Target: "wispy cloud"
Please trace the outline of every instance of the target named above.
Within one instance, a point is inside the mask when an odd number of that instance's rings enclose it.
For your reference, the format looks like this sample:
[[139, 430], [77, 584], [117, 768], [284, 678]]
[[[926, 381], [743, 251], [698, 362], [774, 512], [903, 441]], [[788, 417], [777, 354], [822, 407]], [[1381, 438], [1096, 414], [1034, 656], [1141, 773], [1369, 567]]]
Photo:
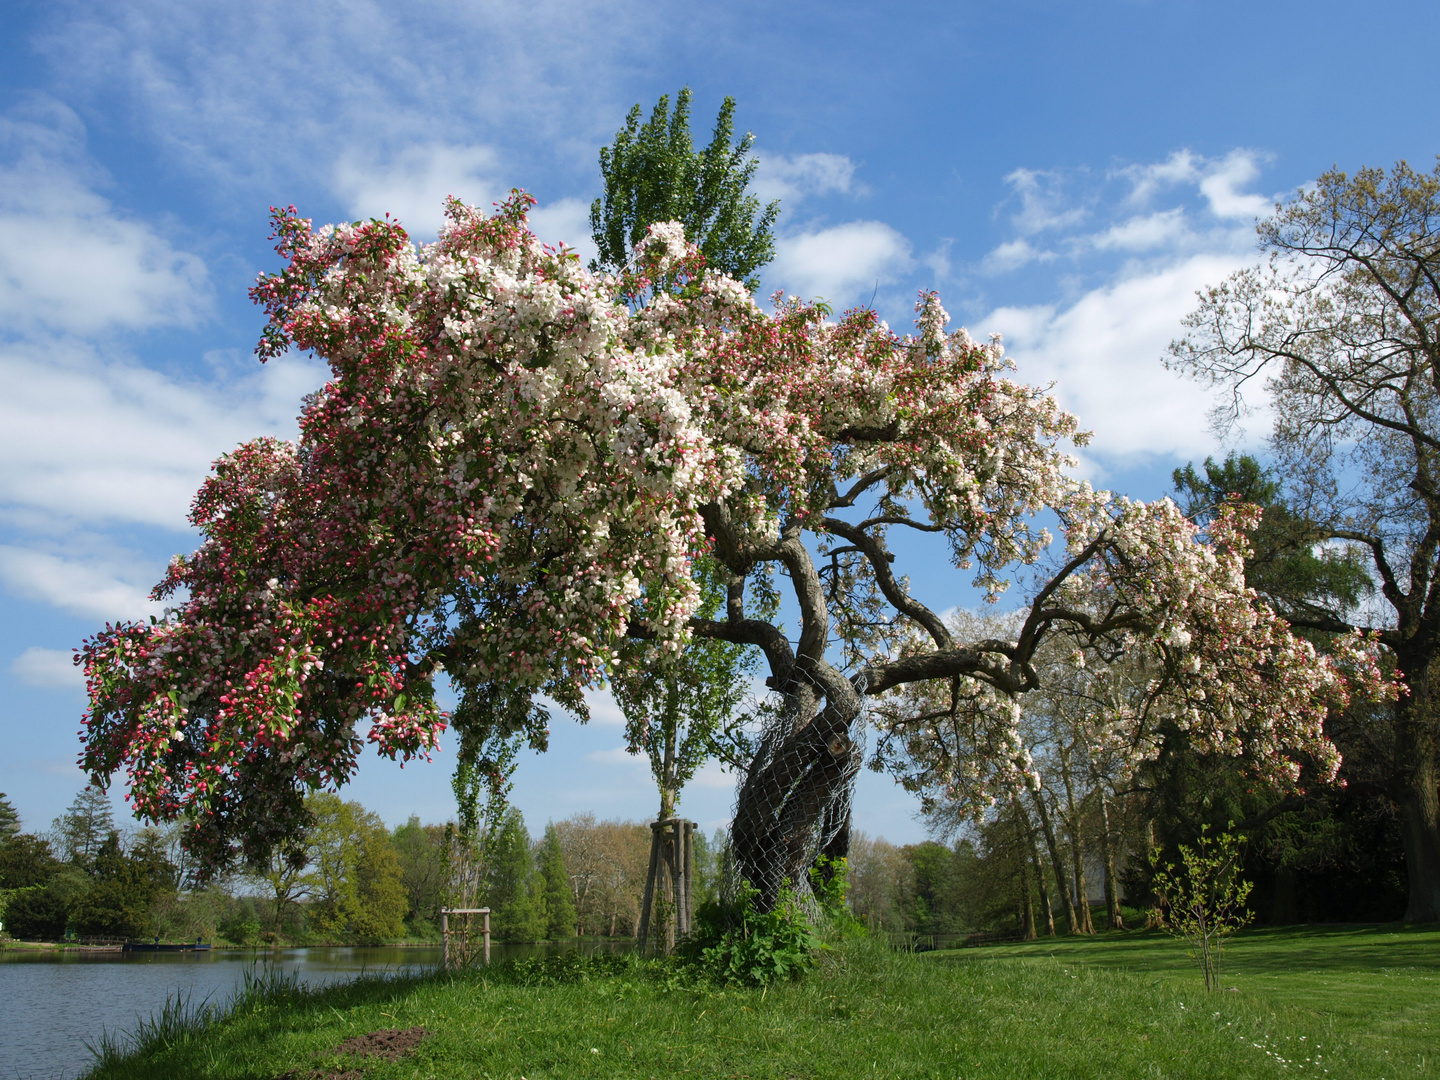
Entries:
[[1251, 221], [1272, 212], [1274, 199], [1241, 190], [1260, 177], [1261, 156], [1251, 151], [1237, 149], [1211, 166], [1200, 181], [1199, 186], [1215, 215], [1223, 219]]
[[74, 664], [74, 654], [68, 651], [35, 647], [29, 647], [11, 662], [10, 669], [23, 684], [37, 688], [75, 692], [83, 692], [85, 688], [84, 672]]
[[1070, 304], [998, 308], [976, 323], [984, 332], [1000, 331], [1026, 382], [1053, 382], [1059, 399], [1096, 437], [1086, 453], [1093, 466], [1117, 466], [1152, 457], [1192, 458], [1213, 451], [1215, 441], [1209, 427], [1210, 392], [1167, 371], [1160, 362], [1184, 315], [1195, 306], [1195, 290], [1222, 279], [1244, 262], [1230, 254], [1200, 254], [1160, 269], [1144, 269], [1088, 292]]
[[1174, 152], [1161, 162], [1132, 165], [1116, 170], [1114, 174], [1129, 181], [1132, 187], [1126, 201], [1135, 205], [1146, 205], [1157, 192], [1182, 184], [1192, 183], [1200, 177], [1204, 160], [1188, 150], [1183, 149]]
[[574, 250], [586, 265], [598, 254], [590, 232], [589, 204], [580, 199], [568, 198], [538, 205], [531, 211], [529, 219], [531, 229], [542, 241], [554, 245], [564, 244]]
[[467, 203], [487, 208], [504, 188], [495, 178], [499, 156], [489, 147], [425, 143], [406, 146], [387, 160], [379, 161], [349, 152], [335, 166], [335, 189], [345, 199], [352, 218], [378, 217], [387, 213], [400, 220], [414, 236], [433, 240], [442, 224], [445, 197], [454, 196]]
[[0, 346], [0, 378], [7, 390], [0, 398], [0, 511], [9, 516], [20, 510], [44, 515], [58, 524], [129, 522], [183, 530], [189, 503], [214, 458], [243, 440], [262, 434], [293, 435], [300, 397], [322, 381], [324, 368], [312, 360], [288, 356], [265, 366], [253, 365], [241, 376], [188, 385], [120, 358], [114, 360], [79, 342], [41, 339]]
[[133, 566], [121, 566], [112, 558], [77, 559], [19, 547], [0, 546], [0, 581], [14, 593], [84, 617], [107, 620], [136, 619], [161, 612], [164, 606], [148, 600], [152, 579], [148, 580]]
[[864, 187], [855, 182], [856, 164], [847, 156], [830, 153], [807, 153], [790, 156], [775, 154], [760, 154], [752, 188], [763, 204], [778, 198], [788, 208], [810, 197], [832, 194], [864, 194]]
[[193, 324], [210, 311], [211, 293], [206, 266], [196, 255], [177, 249], [150, 224], [123, 216], [95, 187], [105, 179], [84, 154], [84, 129], [72, 111], [53, 100], [35, 97], [0, 120], [0, 321], [10, 333], [54, 332], [86, 336], [116, 330]]
[[1103, 232], [1092, 237], [1091, 241], [1095, 248], [1102, 250], [1147, 251], [1172, 245], [1187, 234], [1188, 226], [1183, 208], [1177, 207], [1169, 210], [1129, 218], [1115, 224]]
[[1216, 449], [1209, 421], [1211, 393], [1163, 368], [1161, 361], [1201, 287], [1221, 280], [1254, 258], [1253, 220], [1272, 206], [1271, 198], [1251, 191], [1262, 175], [1263, 155], [1239, 148], [1215, 159], [1180, 149], [1159, 162], [1135, 164], [1105, 173], [1016, 170], [1006, 178], [1014, 194], [996, 209], [1001, 214], [1019, 204], [1008, 219], [1013, 235], [991, 250], [975, 267], [982, 275], [1011, 272], [1045, 261], [1066, 273], [1071, 296], [1062, 302], [997, 307], [972, 325], [985, 332], [1000, 331], [1026, 382], [1054, 383], [1056, 395], [1096, 436], [1084, 455], [1084, 468], [1094, 478], [1147, 459], [1196, 457]]
[[1018, 199], [1019, 207], [1010, 217], [1013, 227], [1023, 236], [1030, 236], [1045, 231], [1072, 227], [1084, 220], [1087, 214], [1086, 207], [1074, 203], [1066, 191], [1065, 177], [1059, 172], [1019, 168], [1006, 175], [1005, 180], [1012, 190], [1012, 199]]
[[1250, 149], [1238, 148], [1219, 158], [1206, 158], [1187, 150], [1175, 151], [1162, 162], [1130, 166], [1115, 171], [1114, 175], [1130, 183], [1131, 189], [1126, 201], [1133, 205], [1145, 206], [1161, 193], [1188, 186], [1197, 187], [1211, 213], [1221, 219], [1250, 221], [1273, 210], [1274, 198], [1244, 190], [1259, 178], [1268, 155]]
[[1001, 274], [1018, 269], [1033, 262], [1041, 262], [1053, 260], [1056, 256], [1054, 252], [1037, 248], [1030, 243], [1028, 239], [1021, 237], [1001, 244], [986, 255], [981, 264], [981, 272], [989, 274]]
[[629, 103], [620, 89], [637, 64], [664, 49], [668, 25], [681, 17], [653, 4], [616, 5], [605, 0], [537, 0], [520, 6], [493, 0], [462, 4], [425, 0], [399, 6], [376, 0], [333, 0], [312, 4], [195, 4], [176, 0], [135, 0], [118, 6], [97, 0], [76, 0], [37, 42], [70, 95], [107, 106], [119, 104], [144, 125], [172, 162], [229, 192], [237, 186], [292, 187], [329, 172], [342, 199], [351, 188], [341, 163], [402, 160], [411, 146], [468, 146], [476, 137], [505, 154], [508, 188], [528, 158], [575, 159], [594, 169], [594, 147], [609, 138]]

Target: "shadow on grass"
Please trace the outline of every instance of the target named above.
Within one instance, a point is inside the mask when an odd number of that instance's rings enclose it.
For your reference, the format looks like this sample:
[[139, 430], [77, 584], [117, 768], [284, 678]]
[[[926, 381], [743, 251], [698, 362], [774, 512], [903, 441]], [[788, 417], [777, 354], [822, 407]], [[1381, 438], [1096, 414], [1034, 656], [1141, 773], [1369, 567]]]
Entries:
[[[1237, 934], [1226, 943], [1226, 953], [1250, 971], [1260, 973], [1303, 971], [1334, 973], [1402, 968], [1440, 969], [1440, 924], [1354, 924], [1255, 928]], [[938, 952], [932, 955], [958, 961], [986, 958], [1071, 957], [1093, 964], [1148, 971], [1169, 971], [1193, 966], [1183, 943], [1159, 930], [1103, 932], [1094, 936], [1064, 936], [981, 948]]]

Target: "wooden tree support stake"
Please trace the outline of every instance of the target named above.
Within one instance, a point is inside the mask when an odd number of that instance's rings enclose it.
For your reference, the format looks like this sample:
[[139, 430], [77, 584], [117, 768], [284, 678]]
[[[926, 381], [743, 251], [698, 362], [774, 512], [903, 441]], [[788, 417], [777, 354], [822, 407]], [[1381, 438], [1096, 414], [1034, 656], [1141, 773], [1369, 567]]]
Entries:
[[491, 957], [490, 940], [490, 908], [468, 909], [442, 909], [440, 913], [441, 917], [442, 945], [442, 967], [447, 971], [451, 965], [451, 956], [449, 930], [449, 915], [481, 915], [483, 919], [482, 929], [483, 941], [483, 962], [488, 967]]
[[652, 844], [638, 933], [639, 948], [643, 951], [650, 933], [657, 895], [662, 892], [668, 902], [664, 931], [664, 951], [668, 952], [693, 929], [693, 840], [694, 822], [672, 817], [651, 822]]

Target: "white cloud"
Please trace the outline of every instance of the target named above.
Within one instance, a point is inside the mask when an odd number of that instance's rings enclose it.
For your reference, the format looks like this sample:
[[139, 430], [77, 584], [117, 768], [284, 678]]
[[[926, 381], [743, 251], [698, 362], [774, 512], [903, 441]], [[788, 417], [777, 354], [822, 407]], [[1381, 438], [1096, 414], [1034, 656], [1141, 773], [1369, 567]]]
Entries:
[[1085, 218], [1087, 213], [1083, 207], [1067, 206], [1063, 178], [1059, 173], [1018, 168], [1004, 178], [1020, 200], [1020, 210], [1011, 217], [1017, 231], [1026, 236], [1049, 230], [1067, 228], [1077, 224]]
[[982, 273], [1001, 274], [1018, 269], [1032, 262], [1053, 260], [1055, 256], [1054, 252], [1034, 248], [1026, 238], [1019, 238], [1001, 244], [987, 254], [981, 264]]
[[710, 759], [696, 772], [687, 787], [714, 790], [734, 790], [737, 780], [736, 775], [716, 759]]
[[12, 592], [81, 616], [109, 620], [142, 618], [151, 614], [159, 615], [164, 606], [147, 599], [152, 582], [144, 583], [134, 567], [121, 567], [106, 559], [81, 560], [14, 546], [0, 546], [0, 581]]
[[1200, 167], [1203, 161], [1188, 150], [1174, 151], [1164, 162], [1126, 167], [1117, 174], [1129, 178], [1133, 185], [1128, 201], [1138, 204], [1146, 203], [1158, 191], [1175, 185], [1193, 182], [1200, 174]]
[[595, 763], [609, 766], [626, 767], [648, 767], [647, 758], [642, 754], [632, 754], [623, 746], [598, 751], [591, 751], [586, 754], [586, 759]]
[[36, 98], [0, 121], [0, 318], [10, 332], [54, 331], [87, 336], [113, 330], [193, 324], [209, 312], [211, 299], [207, 271], [199, 257], [176, 249], [149, 225], [126, 218], [93, 188], [96, 178], [83, 152], [83, 129], [69, 108]]
[[552, 245], [563, 243], [577, 253], [586, 266], [596, 256], [597, 250], [591, 237], [589, 215], [590, 205], [582, 200], [572, 198], [535, 206], [529, 215], [530, 227], [541, 240]]
[[600, 691], [586, 690], [585, 697], [590, 710], [590, 723], [614, 727], [623, 727], [626, 722], [624, 715], [611, 693], [607, 690]]
[[1215, 451], [1207, 415], [1212, 399], [1208, 390], [1164, 368], [1161, 361], [1169, 342], [1179, 334], [1181, 319], [1195, 306], [1195, 290], [1224, 278], [1243, 263], [1236, 255], [1198, 254], [1175, 265], [1135, 274], [1089, 292], [1070, 305], [997, 309], [977, 323], [986, 332], [1001, 332], [1025, 382], [1054, 382], [1059, 400], [1096, 436], [1086, 455], [1111, 465], [1146, 455], [1194, 457]]
[[1199, 186], [1213, 213], [1223, 219], [1249, 220], [1266, 215], [1273, 209], [1273, 200], [1265, 196], [1239, 190], [1256, 179], [1260, 173], [1260, 156], [1252, 151], [1236, 149], [1210, 167]]
[[846, 156], [830, 153], [810, 153], [791, 156], [783, 155], [757, 154], [758, 164], [751, 188], [764, 205], [777, 198], [792, 206], [808, 197], [834, 193], [849, 194], [863, 191], [854, 183], [855, 163]]
[[845, 304], [857, 298], [857, 294], [890, 281], [911, 266], [910, 245], [904, 236], [887, 224], [876, 221], [858, 221], [810, 232], [777, 237], [777, 257], [765, 276], [789, 293], [807, 297], [820, 296], [838, 304]]
[[[178, 0], [131, 0], [120, 6], [100, 0], [79, 0], [62, 8], [34, 43], [68, 93], [118, 106], [148, 129], [174, 166], [195, 171], [223, 189], [304, 185], [342, 160], [393, 165], [407, 144], [455, 145], [479, 130], [533, 156], [553, 156], [594, 169], [595, 147], [612, 135], [632, 99], [624, 87], [639, 64], [664, 53], [667, 14], [647, 4], [618, 5], [606, 0], [533, 0], [524, 4], [496, 2], [391, 4], [376, 0], [289, 4], [199, 5]], [[673, 24], [693, 26], [693, 19], [676, 12], [668, 17]]]
[[344, 200], [353, 219], [380, 217], [388, 212], [418, 238], [434, 239], [444, 219], [444, 201], [448, 195], [487, 210], [506, 188], [494, 178], [498, 171], [498, 155], [489, 147], [426, 143], [406, 146], [383, 162], [349, 152], [336, 163], [333, 188]]
[[1127, 201], [1133, 204], [1145, 204], [1161, 190], [1183, 185], [1195, 185], [1205, 200], [1211, 213], [1224, 220], [1248, 220], [1268, 214], [1273, 208], [1273, 198], [1241, 190], [1259, 177], [1265, 154], [1237, 147], [1222, 158], [1209, 159], [1188, 150], [1174, 151], [1164, 162], [1127, 167], [1114, 174], [1129, 180], [1133, 185]]
[[1178, 208], [1130, 218], [1116, 224], [1091, 239], [1095, 248], [1102, 250], [1142, 251], [1171, 246], [1189, 235], [1183, 208]]
[[293, 435], [301, 396], [324, 380], [324, 369], [312, 360], [290, 355], [253, 368], [241, 377], [187, 385], [125, 361], [107, 361], [90, 348], [72, 342], [39, 340], [0, 347], [0, 382], [7, 390], [0, 398], [0, 505], [8, 514], [20, 509], [63, 522], [96, 524], [123, 521], [183, 530], [188, 506], [214, 458], [244, 440], [263, 434]]
[[23, 684], [37, 688], [74, 691], [85, 691], [84, 672], [73, 663], [73, 655], [70, 651], [30, 647], [12, 661], [11, 670]]

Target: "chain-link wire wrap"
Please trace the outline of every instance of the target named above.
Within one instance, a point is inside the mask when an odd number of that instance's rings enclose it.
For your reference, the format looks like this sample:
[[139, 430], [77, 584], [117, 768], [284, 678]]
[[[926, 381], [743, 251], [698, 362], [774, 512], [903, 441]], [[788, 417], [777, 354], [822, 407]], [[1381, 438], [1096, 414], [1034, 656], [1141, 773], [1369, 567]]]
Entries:
[[773, 906], [782, 888], [788, 885], [799, 902], [807, 907], [815, 903], [808, 873], [820, 856], [843, 857], [848, 853], [855, 778], [863, 762], [866, 724], [864, 708], [847, 718], [830, 702], [805, 724], [795, 696], [787, 695], [785, 706], [773, 713], [761, 730], [754, 757], [738, 785], [731, 826], [730, 856], [721, 869], [721, 895], [727, 909], [733, 910], [744, 883], [758, 892], [754, 902], [764, 911]]

